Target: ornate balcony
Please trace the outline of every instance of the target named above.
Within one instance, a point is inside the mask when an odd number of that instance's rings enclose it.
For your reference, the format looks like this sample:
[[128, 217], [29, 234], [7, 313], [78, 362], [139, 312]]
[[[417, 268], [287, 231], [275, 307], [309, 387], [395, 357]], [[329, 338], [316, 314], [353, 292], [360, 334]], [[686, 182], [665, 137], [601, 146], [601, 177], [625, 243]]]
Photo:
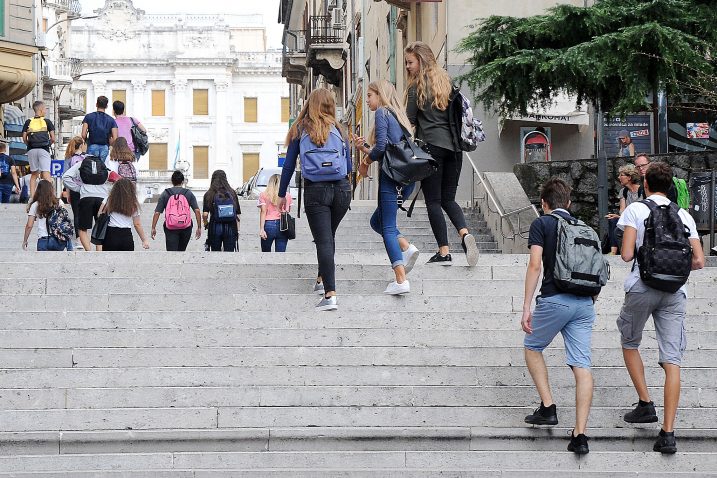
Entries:
[[80, 17], [81, 15], [82, 8], [81, 4], [79, 0], [43, 0], [43, 6], [56, 9], [59, 12], [66, 13], [70, 17]]
[[298, 31], [287, 31], [284, 43], [282, 61], [282, 76], [286, 78], [288, 83], [298, 84], [302, 84], [307, 72], [306, 63], [306, 31], [302, 30]]
[[309, 17], [309, 28], [306, 39], [307, 57], [307, 66], [313, 68], [315, 73], [323, 75], [330, 84], [339, 85], [342, 78], [342, 70], [345, 65], [348, 45], [345, 41], [345, 30], [343, 22], [343, 11], [339, 9], [334, 9], [331, 15], [317, 15]]

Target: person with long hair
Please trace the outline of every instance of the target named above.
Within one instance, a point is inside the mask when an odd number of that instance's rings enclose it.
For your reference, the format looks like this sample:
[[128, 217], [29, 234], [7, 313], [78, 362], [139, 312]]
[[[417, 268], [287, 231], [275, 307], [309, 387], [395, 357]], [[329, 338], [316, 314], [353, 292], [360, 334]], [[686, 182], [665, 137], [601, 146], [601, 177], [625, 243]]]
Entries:
[[259, 194], [258, 202], [258, 206], [260, 210], [260, 222], [259, 229], [260, 243], [262, 252], [271, 252], [272, 244], [275, 244], [275, 252], [285, 252], [289, 240], [285, 232], [281, 231], [280, 222], [282, 212], [290, 212], [292, 200], [290, 193], [286, 192], [286, 211], [279, 209], [280, 198], [278, 197], [280, 178], [280, 174], [274, 174], [269, 179], [265, 190]]
[[22, 245], [23, 249], [27, 249], [29, 236], [35, 223], [37, 223], [37, 251], [49, 251], [72, 250], [72, 241], [62, 242], [49, 234], [47, 225], [47, 221], [54, 209], [61, 207], [57, 198], [55, 195], [54, 186], [50, 181], [44, 180], [40, 180], [37, 185], [36, 189], [29, 206], [28, 217], [24, 232], [24, 236]]
[[117, 173], [121, 176], [130, 180], [136, 184], [137, 172], [135, 165], [133, 164], [135, 160], [135, 155], [131, 148], [129, 147], [126, 138], [119, 136], [110, 150], [109, 158], [106, 164], [109, 170]]
[[141, 225], [140, 206], [136, 196], [136, 188], [133, 182], [123, 177], [115, 182], [101, 210], [109, 216], [109, 221], [105, 237], [102, 243], [102, 251], [134, 251], [134, 243], [131, 230], [133, 225], [140, 238], [144, 249], [149, 249], [149, 242]]
[[288, 132], [286, 140], [287, 152], [283, 168], [278, 196], [282, 198], [279, 204], [279, 210], [285, 210], [287, 205], [287, 189], [295, 170], [297, 158], [301, 157], [302, 176], [304, 180], [304, 198], [306, 217], [317, 249], [318, 277], [313, 291], [323, 294], [322, 300], [317, 304], [316, 309], [324, 311], [338, 309], [337, 303], [335, 277], [335, 233], [341, 221], [348, 211], [351, 200], [351, 186], [347, 178], [351, 168], [350, 151], [341, 127], [336, 118], [336, 103], [332, 92], [324, 88], [317, 88], [311, 92], [296, 120]]
[[209, 188], [203, 197], [203, 222], [208, 231], [207, 245], [211, 251], [219, 251], [232, 252], [238, 249], [238, 238], [241, 210], [235, 190], [231, 187], [223, 170], [215, 170], [212, 175]]
[[[161, 213], [165, 213], [165, 222], [163, 226], [165, 235], [166, 251], [186, 251], [189, 242], [191, 238], [193, 223], [192, 225], [190, 210], [195, 212], [197, 224], [197, 229], [195, 235], [195, 240], [200, 239], [202, 230], [201, 223], [201, 213], [195, 195], [188, 189], [182, 187], [185, 177], [181, 171], [177, 170], [172, 173], [171, 180], [173, 186], [164, 190], [158, 200], [153, 217], [151, 229], [151, 236], [154, 241], [156, 234], [156, 226]], [[176, 206], [181, 206], [187, 207], [183, 214], [179, 215], [185, 221], [186, 227], [183, 228], [173, 227], [171, 217], [169, 221], [171, 229], [167, 226], [168, 220], [167, 216], [172, 214], [172, 209]]]
[[[66, 170], [73, 166], [84, 159], [84, 147], [85, 143], [81, 136], [74, 136], [68, 143], [65, 153]], [[79, 214], [79, 204], [81, 197], [79, 191], [75, 191], [67, 188], [69, 193], [69, 201], [73, 215], [73, 219], [75, 230], [75, 237], [79, 239], [79, 228], [77, 223]]]
[[[405, 275], [413, 268], [419, 255], [419, 250], [403, 236], [397, 227], [398, 199], [410, 197], [415, 185], [401, 186], [380, 170], [379, 177], [379, 206], [371, 217], [370, 224], [373, 230], [382, 235], [385, 247], [395, 275], [395, 281], [389, 284], [383, 293], [391, 295], [402, 295], [410, 292], [410, 284]], [[399, 143], [405, 131], [409, 135], [412, 128], [403, 106], [401, 105], [394, 85], [384, 79], [369, 83], [367, 91], [367, 104], [370, 110], [375, 112], [374, 122], [367, 144], [362, 136], [354, 138], [355, 146], [367, 156], [362, 159], [359, 171], [362, 177], [366, 177], [369, 165], [375, 161], [381, 162], [388, 142]]]
[[452, 259], [450, 253], [446, 223], [443, 214], [445, 212], [461, 237], [462, 244], [469, 266], [475, 266], [478, 260], [478, 250], [474, 236], [470, 233], [462, 210], [455, 200], [462, 164], [462, 153], [451, 133], [448, 108], [453, 92], [452, 80], [446, 71], [437, 64], [435, 56], [429, 45], [422, 42], [412, 42], [405, 49], [405, 63], [408, 74], [408, 80], [406, 94], [406, 107], [409, 120], [416, 128], [416, 138], [422, 141], [424, 148], [438, 161], [438, 171], [421, 182], [431, 227], [438, 246], [438, 252], [429, 259], [428, 263], [451, 265]]

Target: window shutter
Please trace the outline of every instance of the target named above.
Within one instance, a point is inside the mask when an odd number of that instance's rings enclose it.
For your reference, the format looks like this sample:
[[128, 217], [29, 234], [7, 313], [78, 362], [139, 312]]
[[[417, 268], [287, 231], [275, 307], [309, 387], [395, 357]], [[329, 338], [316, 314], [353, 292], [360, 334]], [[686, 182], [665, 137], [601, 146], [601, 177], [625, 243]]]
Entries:
[[244, 97], [244, 122], [249, 123], [257, 123], [257, 98]]
[[165, 116], [165, 90], [152, 90], [152, 116]]
[[259, 163], [260, 157], [259, 153], [243, 153], [243, 181], [248, 181], [252, 176], [256, 174], [259, 169]]
[[209, 114], [208, 101], [208, 89], [193, 89], [193, 114], [198, 115], [205, 116]]
[[[120, 101], [124, 103], [125, 107], [125, 113], [127, 113], [127, 111], [126, 90], [112, 90], [112, 102], [116, 101]], [[110, 108], [111, 110], [112, 105], [109, 105], [108, 111]]]
[[208, 157], [209, 155], [208, 146], [193, 146], [193, 175], [194, 179], [209, 179], [209, 172]]
[[168, 161], [168, 147], [167, 143], [151, 143], [149, 149], [149, 170], [168, 170], [167, 159]]
[[281, 122], [284, 123], [288, 123], [290, 118], [290, 102], [288, 97], [282, 97], [281, 100]]

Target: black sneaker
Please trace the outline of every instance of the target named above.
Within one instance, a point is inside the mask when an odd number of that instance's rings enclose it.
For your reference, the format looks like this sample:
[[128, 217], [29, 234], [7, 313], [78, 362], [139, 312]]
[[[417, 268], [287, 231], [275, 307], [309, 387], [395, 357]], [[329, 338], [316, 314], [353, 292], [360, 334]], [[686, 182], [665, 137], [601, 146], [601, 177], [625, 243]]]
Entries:
[[556, 410], [556, 405], [554, 404], [546, 408], [541, 401], [540, 407], [536, 408], [533, 414], [526, 416], [524, 420], [526, 423], [536, 425], [557, 425], [558, 423], [557, 415]]
[[574, 437], [574, 431], [571, 435], [571, 439], [567, 449], [572, 452], [579, 455], [583, 455], [589, 453], [588, 438], [585, 434], [580, 434]]
[[441, 256], [440, 253], [435, 253], [427, 262], [427, 264], [431, 264], [434, 263], [446, 266], [448, 266], [452, 265], [452, 258], [450, 253], [445, 256]]
[[654, 404], [651, 400], [650, 402], [640, 402], [632, 405], [637, 405], [633, 411], [629, 412], [624, 415], [624, 421], [631, 423], [653, 423], [658, 421]]
[[662, 428], [659, 433], [658, 437], [653, 447], [653, 451], [659, 452], [663, 454], [674, 454], [677, 450], [675, 437], [674, 432], [665, 432]]

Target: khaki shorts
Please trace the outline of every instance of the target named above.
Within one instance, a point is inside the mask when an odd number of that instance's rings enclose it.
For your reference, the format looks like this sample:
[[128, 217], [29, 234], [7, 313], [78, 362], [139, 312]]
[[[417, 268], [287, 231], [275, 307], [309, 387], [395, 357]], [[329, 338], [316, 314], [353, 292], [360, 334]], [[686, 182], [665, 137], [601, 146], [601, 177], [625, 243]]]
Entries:
[[654, 321], [659, 352], [659, 363], [680, 365], [687, 345], [686, 334], [684, 324], [686, 313], [687, 300], [685, 294], [681, 291], [670, 293], [651, 288], [638, 279], [626, 295], [624, 304], [617, 320], [617, 325], [621, 335], [622, 347], [626, 349], [638, 349], [641, 343], [644, 327], [651, 314]]
[[30, 149], [27, 153], [30, 169], [31, 172], [49, 172], [51, 163], [51, 157], [49, 152], [43, 149], [39, 149]]

